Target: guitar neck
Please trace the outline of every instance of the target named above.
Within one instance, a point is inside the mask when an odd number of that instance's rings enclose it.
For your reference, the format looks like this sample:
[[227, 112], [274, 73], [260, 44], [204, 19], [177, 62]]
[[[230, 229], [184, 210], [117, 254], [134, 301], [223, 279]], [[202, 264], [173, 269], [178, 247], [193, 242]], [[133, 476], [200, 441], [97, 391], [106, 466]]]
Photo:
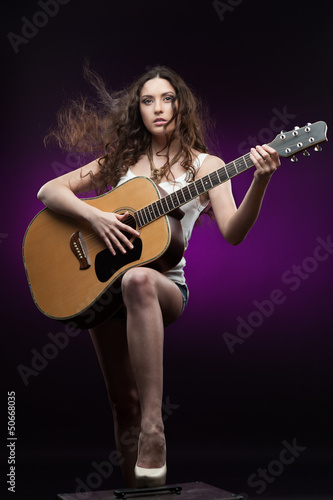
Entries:
[[187, 203], [193, 199], [207, 192], [211, 189], [221, 184], [243, 172], [254, 166], [250, 158], [250, 152], [243, 156], [229, 163], [215, 171], [199, 179], [190, 183], [184, 187], [177, 190], [172, 193], [165, 196], [141, 209], [136, 212], [137, 226], [142, 227], [167, 214]]

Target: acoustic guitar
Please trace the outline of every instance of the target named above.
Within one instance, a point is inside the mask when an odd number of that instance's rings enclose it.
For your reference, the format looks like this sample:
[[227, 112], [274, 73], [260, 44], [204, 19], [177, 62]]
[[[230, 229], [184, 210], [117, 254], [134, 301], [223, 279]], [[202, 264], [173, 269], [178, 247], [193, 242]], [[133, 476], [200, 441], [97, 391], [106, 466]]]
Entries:
[[[126, 223], [141, 233], [139, 237], [130, 237], [134, 248], [123, 255], [119, 250], [114, 257], [103, 241], [92, 229], [89, 223], [59, 214], [46, 207], [38, 213], [28, 226], [23, 243], [23, 257], [26, 273], [32, 296], [39, 310], [48, 317], [82, 328], [93, 327], [111, 317], [122, 306], [121, 289], [121, 278], [126, 271], [135, 266], [149, 266], [163, 273], [172, 268], [181, 260], [184, 250], [184, 243], [181, 222], [182, 212], [180, 207], [195, 198], [233, 177], [254, 166], [248, 153], [207, 175], [194, 181], [170, 194], [163, 193], [160, 187], [147, 177], [136, 177], [103, 195], [83, 200], [101, 210], [120, 214], [129, 212]], [[322, 121], [286, 132], [281, 132], [269, 145], [277, 151], [280, 157], [291, 157], [291, 161], [297, 161], [296, 154], [302, 151], [305, 156], [309, 155], [307, 149], [313, 145], [317, 151], [321, 149], [319, 143], [326, 141], [327, 125]]]

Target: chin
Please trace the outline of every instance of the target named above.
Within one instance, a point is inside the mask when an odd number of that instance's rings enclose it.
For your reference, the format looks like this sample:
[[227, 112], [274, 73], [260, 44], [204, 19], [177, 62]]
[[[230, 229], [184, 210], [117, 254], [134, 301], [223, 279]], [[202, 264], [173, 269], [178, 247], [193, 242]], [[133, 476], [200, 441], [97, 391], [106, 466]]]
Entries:
[[174, 130], [175, 129], [170, 129], [169, 126], [166, 130], [164, 127], [157, 127], [151, 130], [150, 131], [153, 136], [161, 137], [162, 136], [170, 136]]

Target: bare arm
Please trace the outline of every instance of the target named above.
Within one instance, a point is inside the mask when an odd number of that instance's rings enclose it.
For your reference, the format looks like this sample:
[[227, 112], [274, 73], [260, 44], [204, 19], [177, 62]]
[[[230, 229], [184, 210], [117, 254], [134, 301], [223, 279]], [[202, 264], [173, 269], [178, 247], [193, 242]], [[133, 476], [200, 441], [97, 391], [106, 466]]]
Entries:
[[92, 189], [92, 182], [89, 172], [98, 177], [100, 169], [97, 159], [87, 165], [74, 171], [52, 180], [42, 186], [37, 195], [44, 205], [57, 212], [89, 222], [98, 235], [103, 239], [106, 245], [114, 255], [117, 247], [121, 252], [126, 253], [125, 247], [132, 249], [133, 245], [121, 231], [125, 231], [138, 237], [138, 232], [129, 226], [123, 223], [128, 215], [126, 214], [121, 215], [108, 212], [104, 212], [86, 203], [75, 195], [80, 192], [86, 192]]
[[[220, 231], [229, 243], [236, 245], [242, 242], [254, 224], [259, 214], [262, 202], [267, 186], [272, 175], [280, 164], [278, 155], [275, 150], [266, 145], [251, 150], [251, 158], [256, 168], [253, 181], [239, 207], [237, 208], [232, 194], [230, 181], [220, 185], [209, 192], [209, 197]], [[223, 162], [217, 158], [211, 157], [210, 161], [207, 165], [204, 172], [200, 171], [200, 175], [208, 174], [207, 170], [212, 171], [220, 167]]]

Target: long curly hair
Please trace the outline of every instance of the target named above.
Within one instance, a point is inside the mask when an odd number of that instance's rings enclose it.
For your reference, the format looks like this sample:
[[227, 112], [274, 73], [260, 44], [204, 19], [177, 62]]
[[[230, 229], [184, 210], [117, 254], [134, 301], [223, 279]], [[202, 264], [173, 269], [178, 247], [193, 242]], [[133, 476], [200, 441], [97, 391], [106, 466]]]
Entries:
[[84, 75], [86, 79], [95, 89], [97, 93], [97, 99], [89, 101], [87, 97], [80, 96], [65, 104], [57, 115], [57, 127], [50, 131], [45, 138], [45, 143], [55, 139], [60, 147], [65, 150], [82, 154], [91, 154], [99, 157], [100, 173], [97, 181], [92, 175], [92, 180], [95, 188], [102, 192], [116, 186], [121, 176], [125, 174], [128, 168], [136, 163], [142, 155], [146, 154], [151, 144], [152, 137], [150, 132], [145, 128], [140, 111], [140, 95], [143, 85], [149, 80], [156, 78], [162, 78], [168, 80], [175, 90], [176, 96], [172, 102], [173, 116], [166, 126], [171, 122], [175, 121], [175, 127], [170, 137], [166, 136], [165, 158], [165, 175], [171, 174], [169, 162], [169, 150], [171, 142], [175, 139], [179, 142], [182, 154], [181, 164], [188, 174], [188, 180], [194, 180], [195, 172], [193, 165], [193, 150], [206, 154], [208, 150], [204, 140], [204, 122], [201, 101], [197, 98], [184, 81], [177, 73], [165, 66], [156, 66], [149, 70], [140, 77], [128, 88], [119, 92], [110, 92], [101, 77], [86, 64], [84, 68]]

